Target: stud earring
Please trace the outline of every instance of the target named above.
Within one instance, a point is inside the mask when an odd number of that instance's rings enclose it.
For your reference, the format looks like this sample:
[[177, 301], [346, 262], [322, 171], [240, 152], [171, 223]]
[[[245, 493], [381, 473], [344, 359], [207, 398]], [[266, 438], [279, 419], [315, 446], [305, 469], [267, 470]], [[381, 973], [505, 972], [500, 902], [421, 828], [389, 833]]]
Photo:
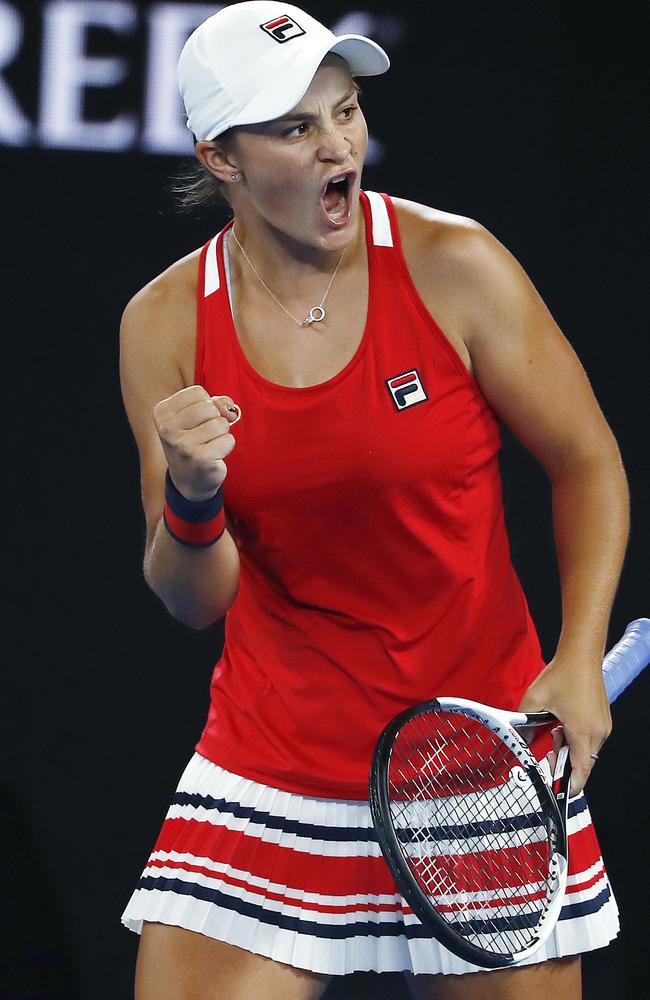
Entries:
[[231, 174], [231, 178], [235, 181], [238, 180], [239, 175], [238, 172], [234, 172]]

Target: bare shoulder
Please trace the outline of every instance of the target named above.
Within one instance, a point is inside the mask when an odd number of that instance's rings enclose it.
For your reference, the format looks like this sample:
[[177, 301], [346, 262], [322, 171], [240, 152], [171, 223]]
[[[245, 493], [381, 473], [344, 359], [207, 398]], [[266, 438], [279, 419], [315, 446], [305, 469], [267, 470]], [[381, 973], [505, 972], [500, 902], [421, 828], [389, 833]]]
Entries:
[[501, 317], [511, 310], [515, 311], [536, 297], [536, 292], [524, 270], [509, 250], [485, 226], [473, 219], [402, 199], [394, 199], [405, 259], [416, 287], [435, 317], [450, 318], [449, 329], [453, 343], [455, 335], [468, 348], [480, 325], [483, 335], [491, 330], [498, 330]]
[[615, 442], [602, 414], [581, 363], [521, 265], [494, 235], [474, 220], [396, 199], [396, 208], [406, 263], [423, 300], [467, 365], [495, 413], [542, 464], [552, 478], [562, 472], [569, 460], [615, 449]]
[[417, 238], [443, 241], [469, 234], [482, 231], [483, 227], [475, 220], [468, 217], [448, 212], [403, 198], [391, 197], [392, 202], [396, 210], [402, 237]]
[[123, 314], [120, 332], [122, 356], [148, 357], [150, 363], [154, 362], [154, 355], [161, 359], [175, 358], [184, 376], [189, 376], [191, 381], [196, 333], [196, 313], [198, 270], [200, 249], [177, 261], [137, 292], [127, 305]]
[[175, 297], [181, 299], [195, 296], [198, 282], [198, 267], [201, 249], [199, 248], [175, 262], [164, 271], [141, 288], [126, 306], [125, 315], [135, 310], [144, 311], [169, 306]]
[[157, 403], [192, 384], [196, 338], [196, 293], [200, 250], [178, 261], [138, 292], [127, 305], [123, 315], [120, 330], [120, 381], [125, 408], [140, 452], [144, 480], [153, 466], [156, 480], [165, 461], [152, 419], [153, 408]]
[[476, 276], [480, 268], [481, 248], [490, 243], [490, 234], [476, 220], [400, 198], [392, 198], [396, 211], [399, 231], [406, 265], [416, 289], [428, 311], [450, 343], [469, 372], [474, 375], [474, 366], [469, 347], [469, 336], [475, 317], [481, 312], [480, 297]]
[[404, 199], [394, 198], [403, 248], [409, 265], [416, 262], [416, 257], [423, 255], [422, 263], [429, 267], [434, 260], [437, 266], [445, 266], [449, 276], [455, 274], [460, 278], [468, 279], [490, 258], [495, 258], [508, 252], [494, 235], [478, 221], [469, 217], [451, 213]]

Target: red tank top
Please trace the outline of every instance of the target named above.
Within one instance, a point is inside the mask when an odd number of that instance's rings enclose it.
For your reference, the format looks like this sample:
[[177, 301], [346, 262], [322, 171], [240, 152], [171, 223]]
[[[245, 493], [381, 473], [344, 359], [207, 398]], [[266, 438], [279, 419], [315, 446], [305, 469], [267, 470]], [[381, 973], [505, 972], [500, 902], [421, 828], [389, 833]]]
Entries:
[[241, 560], [240, 590], [226, 618], [225, 648], [212, 677], [210, 715], [196, 750], [227, 769], [281, 789], [337, 798], [365, 798], [373, 745], [383, 726], [401, 709], [438, 694], [462, 696], [513, 709], [543, 664], [539, 643], [510, 555], [504, 523], [498, 457], [499, 423], [477, 384], [424, 305], [410, 277], [402, 253], [395, 209], [388, 195], [361, 192], [370, 273], [367, 324], [356, 354], [335, 377], [306, 388], [283, 387], [260, 377], [244, 355], [233, 324], [223, 258], [224, 228], [203, 250], [200, 265], [196, 381], [212, 395], [228, 394], [242, 407], [243, 419], [232, 429], [238, 444], [228, 459], [225, 498]]

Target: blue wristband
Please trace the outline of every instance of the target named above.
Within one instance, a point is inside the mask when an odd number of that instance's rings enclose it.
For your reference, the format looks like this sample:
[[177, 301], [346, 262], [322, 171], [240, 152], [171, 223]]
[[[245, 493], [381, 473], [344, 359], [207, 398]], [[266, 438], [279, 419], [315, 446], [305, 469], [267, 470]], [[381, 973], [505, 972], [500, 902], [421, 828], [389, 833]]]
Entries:
[[223, 488], [219, 488], [214, 496], [202, 501], [190, 501], [179, 492], [172, 480], [168, 469], [165, 478], [165, 504], [163, 515], [165, 526], [174, 539], [184, 545], [196, 548], [212, 545], [220, 538], [225, 529], [225, 522]]

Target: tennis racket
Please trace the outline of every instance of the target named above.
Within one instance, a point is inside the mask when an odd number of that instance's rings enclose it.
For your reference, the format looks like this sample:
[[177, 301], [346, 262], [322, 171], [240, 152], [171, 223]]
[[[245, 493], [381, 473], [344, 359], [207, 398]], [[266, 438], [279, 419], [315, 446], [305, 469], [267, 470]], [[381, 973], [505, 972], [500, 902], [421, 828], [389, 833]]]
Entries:
[[[387, 725], [376, 744], [370, 776], [370, 807], [381, 850], [409, 906], [439, 942], [465, 961], [487, 968], [507, 967], [532, 955], [548, 938], [560, 913], [567, 877], [567, 816], [570, 769], [568, 746], [560, 749], [552, 777], [547, 761], [538, 762], [520, 733], [557, 721], [550, 712], [527, 713], [498, 710], [464, 699], [439, 697], [402, 712]], [[650, 618], [630, 622], [624, 635], [604, 660], [603, 673], [610, 704], [650, 662]]]

